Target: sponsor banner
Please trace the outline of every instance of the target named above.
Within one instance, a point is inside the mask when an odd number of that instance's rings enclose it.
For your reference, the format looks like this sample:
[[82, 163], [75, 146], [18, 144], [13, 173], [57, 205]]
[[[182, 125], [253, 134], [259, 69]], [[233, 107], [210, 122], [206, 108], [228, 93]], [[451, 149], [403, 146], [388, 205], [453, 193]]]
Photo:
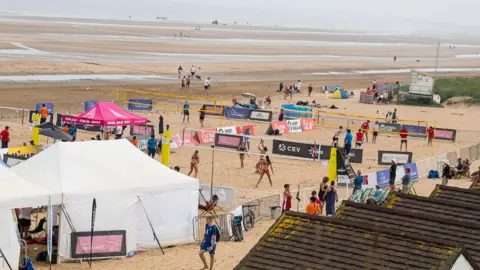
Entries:
[[272, 153], [282, 155], [299, 157], [309, 159], [318, 159], [320, 147], [320, 145], [318, 145], [303, 143], [279, 140], [273, 139], [273, 148]]
[[[95, 132], [100, 132], [101, 130], [101, 126], [94, 126], [86, 124], [76, 124], [77, 129], [80, 130]], [[59, 114], [57, 112], [57, 116], [55, 125], [59, 127], [62, 127], [66, 122], [62, 121], [62, 117], [65, 115]]]
[[436, 128], [435, 129], [435, 139], [456, 141], [455, 140], [456, 138], [456, 130], [452, 129]]
[[272, 122], [271, 125], [271, 129], [274, 131], [278, 129], [280, 134], [288, 134], [289, 132], [288, 126], [286, 121], [279, 121], [277, 122]]
[[419, 179], [418, 170], [416, 164], [417, 163], [407, 163], [409, 164], [404, 164], [403, 166], [405, 170], [405, 174], [407, 168], [410, 168], [411, 172], [410, 173], [412, 182]]
[[425, 138], [426, 136], [426, 128], [425, 126], [409, 125], [402, 125], [402, 129], [403, 128], [407, 129], [408, 132], [408, 136], [413, 137], [418, 137]]
[[93, 237], [91, 237], [92, 232], [71, 232], [71, 258], [78, 259], [84, 258], [90, 254], [93, 258], [126, 256], [126, 230], [121, 230], [117, 231], [93, 231]]
[[[137, 139], [138, 143], [138, 144], [137, 148], [143, 151], [143, 150], [147, 150], [147, 142], [149, 138], [149, 136], [139, 135], [135, 135]], [[127, 139], [128, 140], [130, 141], [133, 137], [134, 136], [128, 136]]]
[[385, 188], [390, 186], [389, 182], [390, 176], [390, 172], [387, 168], [386, 170], [377, 171], [376, 173], [377, 177], [377, 183], [380, 187], [381, 188]]
[[215, 105], [217, 106], [204, 104], [203, 106], [204, 106], [207, 111], [206, 113], [205, 111], [205, 115], [220, 116], [222, 116], [225, 108], [224, 106]]
[[237, 134], [237, 128], [234, 126], [230, 126], [228, 127], [220, 127], [216, 129], [217, 134], [218, 133], [231, 134]]
[[375, 188], [375, 187], [377, 184], [377, 174], [378, 173], [374, 172], [362, 176], [363, 180], [362, 187], [363, 189], [368, 188]]
[[195, 145], [199, 143], [195, 137], [195, 136], [192, 135], [192, 133], [188, 133], [180, 134], [177, 133], [172, 139], [178, 147], [181, 147], [183, 145]]
[[9, 147], [7, 152], [9, 155], [22, 156], [28, 158], [29, 158], [37, 154], [47, 147], [46, 146], [40, 145], [36, 146], [27, 146], [13, 147]]
[[251, 109], [245, 108], [226, 107], [225, 108], [223, 112], [226, 118], [237, 119], [247, 119], [249, 118], [249, 114], [250, 110]]
[[146, 136], [155, 135], [155, 130], [154, 126], [150, 125], [146, 125], [148, 126], [130, 126], [130, 135], [144, 135]]
[[336, 166], [337, 170], [336, 171], [337, 175], [337, 179], [338, 183], [349, 183], [350, 181], [350, 179], [347, 168], [346, 167], [345, 161], [342, 156], [339, 149], [337, 149], [336, 160], [337, 158]]
[[[29, 123], [34, 123], [34, 113], [35, 114], [37, 113], [34, 111], [29, 111]], [[54, 116], [52, 112], [49, 112], [47, 117], [46, 122], [53, 123], [53, 120]], [[40, 124], [40, 114], [37, 114], [38, 116], [38, 123], [35, 123], [36, 124]]]
[[[235, 205], [235, 189], [230, 187], [217, 186], [213, 186], [213, 194], [217, 195], [219, 199], [217, 204], [224, 206], [231, 206]], [[211, 190], [211, 186], [209, 185], [201, 184], [200, 187], [201, 192], [204, 198], [208, 201], [213, 196], [210, 194]], [[200, 202], [201, 204], [205, 204], [206, 202], [200, 196]]]
[[149, 99], [129, 99], [128, 102], [128, 107], [127, 105], [128, 110], [149, 111], [151, 111], [153, 108], [153, 100]]
[[403, 166], [397, 166], [395, 182], [395, 185], [399, 185], [402, 184], [402, 178], [405, 174], [405, 170]]
[[216, 135], [215, 133], [215, 146], [217, 147], [221, 147], [234, 149], [238, 149], [242, 141], [243, 137], [238, 135], [222, 134], [217, 133]]
[[200, 144], [210, 144], [214, 143], [215, 139], [215, 134], [217, 131], [217, 129], [215, 128], [209, 128], [198, 131], [197, 130], [196, 135], [198, 140]]
[[248, 119], [252, 120], [269, 122], [272, 120], [273, 114], [271, 111], [255, 110], [250, 110], [249, 112]]
[[392, 132], [400, 132], [401, 128], [401, 126], [400, 124], [396, 124], [384, 122], [379, 122], [375, 124], [374, 125], [375, 130], [381, 131]]
[[392, 159], [396, 159], [397, 165], [410, 163], [412, 162], [413, 154], [412, 152], [408, 152], [388, 151], [378, 151], [378, 164], [381, 165], [390, 165], [392, 160]]
[[35, 109], [38, 113], [40, 110], [41, 107], [42, 109], [42, 105], [45, 104], [45, 107], [48, 109], [49, 113], [54, 113], [54, 103], [50, 102], [47, 102], [43, 103], [37, 103], [35, 107]]
[[316, 130], [316, 124], [314, 119], [310, 118], [302, 118], [301, 121], [302, 131], [311, 131]]
[[288, 129], [289, 133], [296, 132], [302, 132], [302, 128], [301, 121], [298, 119], [294, 119], [296, 120], [286, 120], [286, 122]]
[[85, 112], [89, 110], [93, 107], [98, 103], [98, 100], [87, 100], [89, 101], [84, 101]]
[[[350, 163], [362, 163], [363, 159], [363, 149], [359, 148], [352, 148], [350, 154], [350, 160], [349, 158]], [[330, 158], [331, 150], [332, 146], [326, 145], [321, 145], [320, 150], [320, 159], [323, 160], [329, 160]], [[339, 148], [339, 151], [343, 152], [343, 148]]]
[[[246, 135], [255, 136], [255, 132], [254, 125], [246, 125], [244, 126], [237, 126], [236, 128], [237, 134], [244, 134]], [[246, 134], [247, 132], [248, 130], [248, 134]]]

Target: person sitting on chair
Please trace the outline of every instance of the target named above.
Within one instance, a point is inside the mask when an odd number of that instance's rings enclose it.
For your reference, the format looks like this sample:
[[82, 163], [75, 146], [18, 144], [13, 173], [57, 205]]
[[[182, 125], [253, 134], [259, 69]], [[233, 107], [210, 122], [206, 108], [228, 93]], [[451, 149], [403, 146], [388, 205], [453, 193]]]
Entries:
[[219, 199], [217, 195], [215, 193], [212, 197], [211, 201], [207, 202], [206, 205], [203, 205], [199, 204], [198, 207], [199, 210], [208, 211], [206, 212], [211, 211], [215, 212], [214, 209], [216, 206], [217, 208], [218, 199]]
[[462, 161], [462, 159], [460, 158], [458, 158], [457, 161], [458, 162], [454, 169], [453, 168], [454, 174], [454, 178], [456, 178], [460, 176], [459, 173], [462, 174], [463, 172], [464, 167]]
[[367, 204], [378, 204], [382, 196], [383, 192], [379, 185], [376, 185], [376, 189], [374, 193], [369, 195], [367, 200]]

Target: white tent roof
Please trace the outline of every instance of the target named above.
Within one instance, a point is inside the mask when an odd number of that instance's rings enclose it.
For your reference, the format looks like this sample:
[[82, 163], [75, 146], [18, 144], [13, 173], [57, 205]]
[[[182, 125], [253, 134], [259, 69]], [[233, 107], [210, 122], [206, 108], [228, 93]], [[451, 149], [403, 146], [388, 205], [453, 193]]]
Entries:
[[36, 155], [12, 168], [16, 172], [30, 181], [54, 192], [63, 193], [67, 195], [98, 194], [104, 195], [109, 194], [116, 196], [133, 196], [157, 193], [187, 188], [198, 188], [199, 183], [197, 179], [192, 178], [172, 170], [146, 155], [126, 140], [73, 142], [60, 142], [53, 145]]
[[46, 189], [31, 182], [20, 176], [5, 166], [0, 166], [0, 207], [8, 209], [26, 207], [33, 207], [47, 205], [49, 195], [51, 192]]

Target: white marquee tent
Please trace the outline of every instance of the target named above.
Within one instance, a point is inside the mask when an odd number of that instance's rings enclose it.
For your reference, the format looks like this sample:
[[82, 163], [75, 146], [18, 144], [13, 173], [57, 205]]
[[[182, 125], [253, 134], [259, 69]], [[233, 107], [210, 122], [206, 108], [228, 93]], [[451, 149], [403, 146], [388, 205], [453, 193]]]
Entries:
[[[50, 192], [35, 184], [28, 181], [15, 173], [5, 166], [0, 166], [0, 249], [2, 250], [12, 269], [18, 269], [18, 264], [20, 256], [20, 247], [18, 237], [18, 231], [15, 219], [12, 212], [12, 208], [27, 207], [35, 207], [39, 205], [47, 205]], [[3, 258], [0, 258], [0, 269], [9, 269], [7, 264]]]
[[193, 242], [193, 218], [197, 215], [198, 193], [199, 184], [198, 180], [174, 171], [149, 157], [137, 149], [126, 140], [115, 140], [111, 141], [96, 141], [65, 143], [57, 143], [11, 169], [30, 181], [47, 189], [53, 193], [63, 194], [61, 201], [52, 199], [52, 204], [64, 203], [65, 209], [60, 215], [59, 249], [58, 254], [63, 258], [71, 259], [70, 233], [74, 230], [78, 232], [90, 232], [91, 224], [92, 201], [95, 197], [97, 205], [95, 223], [95, 231], [126, 230], [126, 252], [131, 255], [139, 248], [157, 248], [145, 211], [148, 215], [161, 244], [165, 246]]

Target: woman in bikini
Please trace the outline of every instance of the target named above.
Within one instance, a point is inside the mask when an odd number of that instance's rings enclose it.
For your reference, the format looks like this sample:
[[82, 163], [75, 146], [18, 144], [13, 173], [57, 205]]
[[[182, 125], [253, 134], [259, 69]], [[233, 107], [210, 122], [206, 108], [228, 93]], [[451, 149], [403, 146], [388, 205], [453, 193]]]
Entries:
[[190, 172], [188, 174], [189, 177], [194, 170], [195, 172], [195, 173], [194, 177], [197, 178], [198, 170], [198, 165], [200, 161], [199, 160], [198, 150], [195, 150], [195, 151], [191, 158]]
[[243, 143], [239, 146], [238, 151], [240, 152], [239, 156], [240, 158], [241, 168], [244, 168], [244, 161], [246, 153], [248, 156], [248, 148], [246, 144], [246, 142], [241, 142]]
[[258, 186], [260, 183], [264, 175], [266, 174], [267, 176], [271, 186], [273, 186], [269, 169], [271, 169], [272, 174], [274, 174], [273, 169], [273, 167], [270, 159], [268, 155], [267, 155], [263, 161], [261, 165], [261, 170], [260, 177], [257, 183], [256, 188], [258, 188]]
[[257, 163], [255, 167], [256, 169], [255, 173], [261, 174], [261, 168], [262, 164], [265, 160], [265, 155], [268, 150], [268, 149], [265, 145], [264, 147], [264, 143], [263, 139], [261, 139], [260, 144], [258, 147], [258, 148], [260, 152], [260, 159]]

